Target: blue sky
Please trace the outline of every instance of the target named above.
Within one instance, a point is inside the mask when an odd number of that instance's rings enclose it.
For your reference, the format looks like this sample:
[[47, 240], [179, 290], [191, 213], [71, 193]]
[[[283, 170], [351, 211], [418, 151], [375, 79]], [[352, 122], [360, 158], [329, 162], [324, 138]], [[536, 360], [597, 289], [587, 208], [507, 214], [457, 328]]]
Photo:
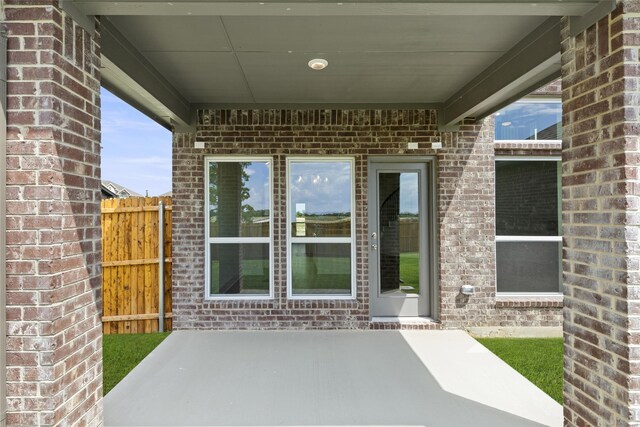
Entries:
[[167, 130], [103, 88], [101, 92], [102, 118], [102, 178], [113, 181], [143, 195], [148, 191], [149, 196], [154, 196], [171, 191], [171, 132]]
[[251, 162], [245, 170], [245, 171], [249, 177], [248, 181], [245, 185], [249, 188], [249, 197], [244, 203], [251, 205], [256, 210], [270, 209], [269, 202], [270, 195], [269, 182], [269, 174], [270, 162]]
[[290, 175], [291, 183], [291, 216], [295, 215], [296, 205], [305, 203], [305, 213], [309, 215], [351, 212], [351, 199], [350, 195], [351, 163], [342, 161], [334, 162], [300, 162], [292, 163]]

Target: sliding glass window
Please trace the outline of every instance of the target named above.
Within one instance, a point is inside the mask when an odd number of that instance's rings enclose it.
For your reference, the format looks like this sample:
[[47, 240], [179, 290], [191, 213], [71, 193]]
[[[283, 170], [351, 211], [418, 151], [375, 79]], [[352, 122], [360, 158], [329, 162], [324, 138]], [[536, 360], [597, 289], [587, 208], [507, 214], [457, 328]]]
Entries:
[[272, 160], [268, 158], [208, 158], [205, 162], [206, 178], [206, 233], [207, 237], [206, 254], [207, 266], [206, 271], [207, 297], [211, 299], [265, 298], [273, 297], [272, 282], [272, 239], [271, 170]]
[[334, 299], [355, 297], [354, 261], [355, 257], [354, 232], [354, 192], [353, 185], [354, 163], [352, 158], [302, 159], [291, 158], [287, 161], [288, 181], [288, 297], [293, 298]]

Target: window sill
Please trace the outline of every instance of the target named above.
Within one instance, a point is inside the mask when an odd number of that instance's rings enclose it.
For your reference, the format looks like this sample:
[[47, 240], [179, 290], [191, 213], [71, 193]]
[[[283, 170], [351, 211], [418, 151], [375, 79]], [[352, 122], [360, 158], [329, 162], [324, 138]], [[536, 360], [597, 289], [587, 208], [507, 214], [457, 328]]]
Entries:
[[495, 308], [563, 308], [563, 295], [559, 294], [557, 295], [524, 295], [520, 296], [514, 295], [496, 295]]
[[205, 296], [204, 301], [209, 303], [214, 302], [250, 302], [254, 301], [261, 302], [269, 302], [274, 301], [274, 297], [271, 295], [251, 295], [241, 296], [241, 294], [233, 294], [235, 295], [223, 296]]

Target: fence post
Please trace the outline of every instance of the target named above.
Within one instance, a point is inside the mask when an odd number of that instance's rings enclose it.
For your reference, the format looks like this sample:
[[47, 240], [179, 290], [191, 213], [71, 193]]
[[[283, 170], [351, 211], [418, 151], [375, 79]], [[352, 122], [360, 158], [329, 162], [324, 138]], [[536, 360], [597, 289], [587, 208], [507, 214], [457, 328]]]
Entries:
[[159, 237], [158, 259], [159, 257], [159, 268], [158, 272], [159, 278], [158, 321], [159, 319], [158, 330], [160, 332], [164, 332], [164, 320], [165, 316], [164, 305], [164, 266], [165, 260], [164, 237], [164, 202], [159, 200], [158, 209]]

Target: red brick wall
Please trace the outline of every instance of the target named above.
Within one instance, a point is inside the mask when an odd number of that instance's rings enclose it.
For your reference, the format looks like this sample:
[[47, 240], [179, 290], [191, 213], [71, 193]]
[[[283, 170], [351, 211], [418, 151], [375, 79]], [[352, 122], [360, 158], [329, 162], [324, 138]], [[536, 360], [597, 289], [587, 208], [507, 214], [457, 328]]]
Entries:
[[26, 2], [22, 0], [5, 0], [5, 11], [8, 36], [7, 222], [7, 318], [8, 322], [7, 371], [8, 426], [70, 425], [97, 425], [101, 423], [102, 394], [100, 264], [101, 259], [100, 226], [100, 168], [99, 49], [97, 38], [91, 37], [58, 9], [56, 1]]
[[557, 79], [541, 87], [530, 94], [533, 95], [540, 95], [551, 96], [551, 95], [560, 97], [562, 92], [562, 88], [561, 79]]
[[639, 112], [640, 88], [638, 57], [640, 42], [637, 31], [640, 25], [640, 1], [618, 1], [615, 11], [575, 37], [570, 37], [568, 20], [563, 21], [562, 78], [564, 108], [563, 169], [564, 272], [565, 292], [564, 328], [565, 342], [565, 425], [638, 425], [640, 421], [640, 383], [638, 375], [640, 364], [640, 324], [638, 316], [640, 312], [640, 246], [639, 242], [640, 210], [638, 166], [640, 147], [640, 119]]
[[[178, 329], [297, 328], [369, 328], [367, 257], [368, 253], [367, 194], [368, 159], [372, 155], [436, 155], [438, 162], [437, 194], [438, 208], [433, 211], [437, 216], [440, 262], [438, 272], [441, 289], [434, 315], [447, 327], [490, 326], [559, 326], [561, 302], [546, 299], [495, 301], [494, 154], [492, 120], [485, 120], [484, 125], [464, 124], [459, 133], [440, 134], [437, 130], [436, 111], [397, 111], [333, 110], [309, 111], [273, 110], [265, 111], [200, 111], [197, 134], [175, 134], [173, 147], [174, 245], [174, 327]], [[286, 296], [286, 212], [284, 203], [286, 195], [285, 168], [287, 155], [325, 156], [330, 155], [354, 156], [356, 168], [357, 299], [353, 301], [287, 301]], [[274, 157], [274, 201], [275, 300], [271, 301], [204, 301], [204, 157], [208, 155], [269, 155]], [[478, 294], [466, 299], [458, 293], [462, 284], [478, 285]], [[193, 149], [196, 136], [205, 143], [205, 149]], [[433, 141], [443, 141], [442, 150], [431, 150]], [[407, 142], [418, 142], [419, 150], [407, 150]]]

